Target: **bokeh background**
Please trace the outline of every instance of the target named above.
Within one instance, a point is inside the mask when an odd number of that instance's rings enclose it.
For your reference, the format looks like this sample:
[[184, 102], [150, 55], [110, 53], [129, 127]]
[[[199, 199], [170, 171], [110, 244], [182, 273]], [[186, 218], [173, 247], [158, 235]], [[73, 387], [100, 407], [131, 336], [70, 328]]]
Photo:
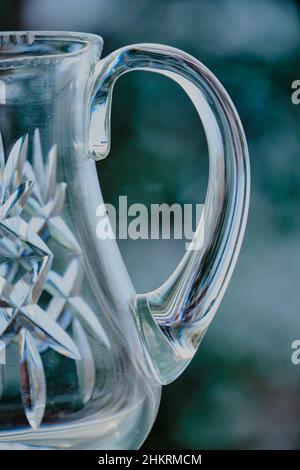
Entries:
[[[0, 30], [41, 29], [84, 31], [98, 33], [105, 38], [104, 55], [124, 45], [140, 42], [164, 43], [183, 49], [199, 58], [216, 74], [230, 94], [239, 112], [248, 138], [252, 171], [252, 194], [248, 226], [238, 265], [219, 311], [195, 359], [179, 380], [164, 389], [161, 407], [156, 424], [143, 447], [151, 449], [228, 449], [296, 449], [300, 447], [300, 368], [291, 363], [291, 342], [300, 338], [299, 306], [300, 244], [300, 106], [293, 105], [291, 99], [291, 82], [300, 78], [300, 1], [253, 0], [11, 0], [0, 0]], [[99, 175], [106, 202], [117, 202], [118, 195], [127, 195], [130, 202], [203, 203], [205, 194], [208, 166], [203, 137], [197, 116], [187, 98], [177, 86], [161, 76], [139, 72], [125, 76], [118, 83], [114, 93], [112, 148], [109, 158], [98, 165]], [[120, 247], [137, 290], [141, 292], [158, 286], [172, 271], [184, 252], [183, 242], [123, 241]]]

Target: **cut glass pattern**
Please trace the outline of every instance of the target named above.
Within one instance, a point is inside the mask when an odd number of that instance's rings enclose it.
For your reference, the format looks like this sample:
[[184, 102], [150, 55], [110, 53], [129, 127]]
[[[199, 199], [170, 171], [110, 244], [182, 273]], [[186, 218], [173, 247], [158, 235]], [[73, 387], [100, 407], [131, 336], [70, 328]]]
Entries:
[[[33, 430], [38, 429], [43, 420], [47, 402], [47, 388], [42, 355], [48, 348], [75, 361], [78, 385], [83, 405], [92, 398], [95, 385], [96, 372], [91, 345], [87, 334], [81, 324], [82, 322], [109, 348], [109, 341], [95, 314], [80, 295], [83, 278], [83, 272], [79, 245], [75, 237], [61, 216], [64, 205], [67, 186], [64, 182], [57, 183], [57, 151], [55, 145], [50, 151], [44, 164], [40, 135], [37, 129], [34, 133], [32, 163], [27, 160], [28, 148], [28, 136], [22, 137], [15, 143], [6, 160], [2, 137], [0, 133], [0, 341], [6, 345], [18, 341], [19, 345], [20, 394], [26, 418]], [[47, 244], [51, 238], [72, 252], [71, 262], [62, 276], [53, 269], [54, 253], [50, 250]], [[5, 365], [0, 365], [0, 401], [3, 396], [5, 388]], [[48, 304], [42, 308], [39, 301], [44, 291], [51, 299]], [[72, 330], [72, 338], [67, 330]]]

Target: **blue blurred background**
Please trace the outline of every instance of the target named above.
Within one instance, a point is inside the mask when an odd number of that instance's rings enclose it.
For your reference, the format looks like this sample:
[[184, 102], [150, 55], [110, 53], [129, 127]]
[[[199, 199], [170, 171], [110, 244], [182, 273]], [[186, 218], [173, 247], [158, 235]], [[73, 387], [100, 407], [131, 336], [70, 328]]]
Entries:
[[[216, 74], [231, 96], [242, 119], [248, 140], [252, 167], [252, 195], [247, 232], [237, 267], [220, 309], [194, 361], [180, 379], [164, 389], [162, 403], [157, 420], [144, 448], [201, 449], [237, 449], [266, 448], [295, 449], [300, 447], [300, 368], [291, 363], [291, 342], [300, 338], [299, 306], [300, 228], [300, 106], [293, 105], [291, 99], [291, 82], [300, 78], [300, 2], [289, 0], [218, 0], [109, 0], [0, 0], [0, 26], [2, 30], [25, 29], [88, 31], [104, 36], [104, 55], [124, 45], [140, 42], [164, 43], [183, 49], [199, 58]], [[112, 114], [113, 118], [112, 149], [108, 159], [98, 164], [99, 175], [106, 202], [117, 202], [118, 195], [127, 195], [130, 202], [204, 203], [207, 180], [208, 164], [203, 135], [197, 116], [187, 98], [174, 84], [159, 76], [139, 72], [128, 75], [119, 81], [115, 90]], [[140, 292], [156, 287], [170, 274], [184, 253], [183, 241], [122, 241], [120, 247], [136, 288]]]

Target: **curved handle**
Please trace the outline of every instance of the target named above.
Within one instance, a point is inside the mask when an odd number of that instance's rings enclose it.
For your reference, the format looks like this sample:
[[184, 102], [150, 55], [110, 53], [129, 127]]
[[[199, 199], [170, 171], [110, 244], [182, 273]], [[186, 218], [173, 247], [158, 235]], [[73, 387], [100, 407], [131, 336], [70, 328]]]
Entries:
[[100, 141], [95, 141], [94, 137], [99, 135], [99, 129], [91, 129], [91, 138], [95, 143], [92, 149], [95, 159], [102, 159], [109, 153], [110, 139], [110, 119], [111, 99], [114, 83], [122, 74], [135, 70], [145, 70], [159, 73], [171, 78], [179, 84], [188, 95], [196, 108], [204, 127], [209, 153], [209, 180], [204, 210], [193, 240], [197, 248], [197, 243], [204, 231], [204, 241], [201, 248], [187, 251], [180, 264], [168, 280], [157, 290], [141, 295], [137, 295], [133, 307], [151, 372], [160, 383], [165, 384], [173, 380], [182, 372], [193, 356], [203, 337], [221, 301], [233, 271], [239, 252], [245, 228], [248, 209], [250, 176], [247, 146], [242, 126], [233, 104], [222, 86], [211, 72], [201, 63], [191, 56], [179, 50], [162, 45], [142, 44], [129, 46], [116, 51], [99, 62], [93, 90], [93, 108], [102, 122]]

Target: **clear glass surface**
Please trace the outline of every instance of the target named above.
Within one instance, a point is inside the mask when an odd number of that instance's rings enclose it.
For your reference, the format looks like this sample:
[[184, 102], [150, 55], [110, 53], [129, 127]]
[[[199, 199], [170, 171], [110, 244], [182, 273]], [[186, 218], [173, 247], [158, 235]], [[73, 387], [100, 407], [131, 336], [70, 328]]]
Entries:
[[[5, 350], [5, 364], [0, 364], [0, 448], [122, 449], [139, 447], [151, 429], [159, 405], [161, 386], [175, 379], [191, 360], [221, 300], [233, 270], [244, 232], [249, 200], [249, 173], [247, 148], [242, 128], [234, 107], [221, 85], [199, 61], [182, 52], [165, 46], [141, 45], [125, 47], [101, 60], [102, 39], [94, 35], [52, 32], [13, 32], [0, 34], [0, 343]], [[122, 260], [115, 240], [98, 240], [96, 234], [96, 208], [103, 201], [94, 162], [108, 155], [110, 142], [110, 110], [113, 85], [121, 74], [138, 69], [162, 73], [177, 81], [194, 103], [205, 129], [210, 157], [210, 175], [204, 217], [205, 242], [203, 249], [187, 252], [174, 274], [156, 291], [137, 296]]]

